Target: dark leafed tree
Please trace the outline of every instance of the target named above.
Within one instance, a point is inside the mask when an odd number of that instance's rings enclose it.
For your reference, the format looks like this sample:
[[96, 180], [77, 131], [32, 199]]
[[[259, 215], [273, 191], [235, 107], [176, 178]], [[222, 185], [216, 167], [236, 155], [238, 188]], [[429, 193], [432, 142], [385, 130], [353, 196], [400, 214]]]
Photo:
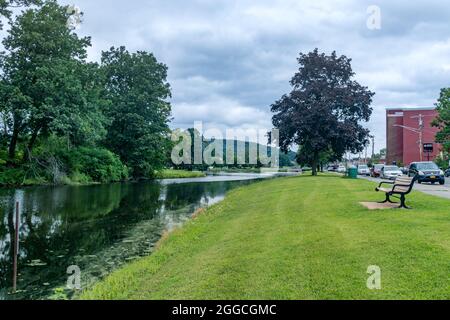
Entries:
[[436, 136], [436, 142], [443, 144], [444, 150], [448, 153], [450, 153], [450, 88], [446, 88], [441, 90], [440, 98], [438, 100], [437, 104], [436, 104], [439, 115], [437, 119], [433, 123], [434, 126], [439, 128], [440, 130]]
[[145, 52], [130, 53], [123, 47], [110, 49], [102, 54], [102, 66], [106, 79], [106, 97], [111, 103], [111, 107], [106, 112], [111, 121], [108, 131], [106, 144], [110, 149], [121, 157], [122, 161], [132, 169], [132, 175], [136, 178], [152, 175], [154, 171], [161, 168], [166, 163], [167, 148], [170, 148], [169, 129], [168, 124], [170, 120], [171, 106], [167, 100], [171, 95], [170, 87], [167, 81], [167, 66], [157, 61], [153, 54]]
[[313, 175], [317, 175], [317, 168], [324, 153], [332, 153], [334, 158], [340, 158], [347, 152], [360, 153], [368, 141], [369, 131], [360, 124], [369, 121], [372, 111], [371, 104], [374, 94], [353, 79], [354, 75], [351, 65], [351, 60], [345, 56], [338, 57], [335, 52], [328, 56], [315, 50], [307, 54], [300, 54], [298, 61], [300, 68], [291, 81], [293, 89], [291, 93], [283, 96], [280, 100], [274, 103], [271, 108], [274, 113], [273, 120], [274, 126], [280, 130], [280, 145], [283, 150], [287, 150], [293, 143], [300, 147], [300, 159], [308, 159], [313, 169]]

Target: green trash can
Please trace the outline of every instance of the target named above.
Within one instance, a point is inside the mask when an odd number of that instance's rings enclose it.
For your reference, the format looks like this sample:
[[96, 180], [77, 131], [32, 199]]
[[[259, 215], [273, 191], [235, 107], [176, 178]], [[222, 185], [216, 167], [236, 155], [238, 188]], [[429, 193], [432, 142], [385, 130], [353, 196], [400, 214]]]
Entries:
[[352, 179], [357, 179], [358, 177], [358, 169], [356, 168], [349, 168], [348, 171], [348, 177]]

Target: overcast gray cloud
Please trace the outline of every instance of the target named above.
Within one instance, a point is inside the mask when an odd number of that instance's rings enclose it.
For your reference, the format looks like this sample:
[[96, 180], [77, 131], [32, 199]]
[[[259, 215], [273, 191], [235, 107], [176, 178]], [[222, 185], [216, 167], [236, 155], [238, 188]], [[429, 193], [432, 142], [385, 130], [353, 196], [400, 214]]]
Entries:
[[[153, 52], [158, 59], [169, 66], [169, 80], [173, 89], [173, 127], [187, 127], [200, 120], [219, 127], [271, 127], [270, 105], [290, 89], [289, 80], [295, 72], [298, 53], [312, 50], [316, 47], [329, 54], [333, 50], [353, 58], [353, 66], [358, 80], [376, 93], [373, 118], [368, 126], [376, 135], [377, 150], [385, 145], [385, 106], [431, 106], [435, 101], [441, 88], [449, 85], [450, 73], [450, 5], [441, 1], [372, 1], [349, 0], [336, 1], [264, 0], [190, 0], [145, 0], [116, 1], [106, 0], [72, 0], [63, 2], [77, 5], [85, 12], [84, 22], [78, 33], [92, 36], [93, 46], [89, 52], [91, 60], [98, 60], [101, 51], [113, 46], [125, 45], [129, 50], [144, 50]], [[380, 6], [382, 19], [380, 30], [369, 30], [366, 25], [368, 5]]]

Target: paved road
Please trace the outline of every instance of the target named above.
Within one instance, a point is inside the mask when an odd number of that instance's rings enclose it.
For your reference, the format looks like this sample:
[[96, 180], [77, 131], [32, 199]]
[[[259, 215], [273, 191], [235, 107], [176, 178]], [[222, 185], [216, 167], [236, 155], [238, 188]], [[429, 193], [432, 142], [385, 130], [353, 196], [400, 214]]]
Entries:
[[[415, 189], [428, 194], [445, 198], [449, 198], [450, 200], [450, 178], [446, 178], [446, 184], [441, 186], [442, 185], [437, 184], [433, 185], [425, 183], [426, 184], [416, 184]], [[362, 178], [366, 179], [370, 181], [379, 182], [383, 181], [383, 180], [379, 178], [365, 177], [360, 176], [360, 178]]]

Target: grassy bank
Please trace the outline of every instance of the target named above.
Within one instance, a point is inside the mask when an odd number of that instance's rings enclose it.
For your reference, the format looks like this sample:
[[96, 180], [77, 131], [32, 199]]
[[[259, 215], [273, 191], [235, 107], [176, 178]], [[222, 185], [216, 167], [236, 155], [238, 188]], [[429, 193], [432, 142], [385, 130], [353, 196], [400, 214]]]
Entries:
[[[11, 188], [18, 187], [39, 186], [62, 185], [79, 186], [83, 185], [87, 185], [100, 184], [100, 182], [94, 181], [88, 175], [75, 172], [69, 176], [63, 176], [56, 182], [49, 177], [44, 174], [42, 175], [35, 175], [33, 171], [22, 167], [16, 168], [8, 168], [4, 166], [0, 168], [0, 187]], [[114, 182], [112, 181], [108, 181], [104, 183], [110, 182]]]
[[249, 173], [261, 173], [261, 169], [259, 168], [209, 168], [208, 171], [209, 174], [218, 175], [225, 173], [244, 173], [242, 174]]
[[258, 174], [264, 172], [276, 171], [284, 173], [288, 172], [293, 169], [295, 168], [293, 167], [283, 167], [276, 169], [278, 170], [271, 168], [266, 168], [262, 167], [264, 168], [209, 168], [208, 170], [208, 174], [216, 175], [229, 174], [231, 173], [236, 174]]
[[203, 177], [206, 175], [202, 172], [198, 171], [190, 171], [178, 170], [166, 169], [156, 173], [156, 178], [159, 179], [169, 179], [190, 178], [194, 178]]
[[[407, 299], [450, 299], [450, 201], [416, 192], [409, 197], [414, 210], [368, 211], [357, 202], [381, 200], [383, 196], [374, 192], [374, 184], [367, 181], [345, 179], [333, 176], [309, 177], [305, 176], [264, 181], [230, 192], [226, 200], [211, 208], [184, 227], [170, 235], [153, 255], [133, 263], [114, 273], [82, 295], [82, 299]], [[369, 265], [378, 265], [382, 271], [382, 290], [369, 290], [366, 285], [368, 277], [367, 270]]]
[[[84, 174], [76, 173], [73, 174], [69, 177], [66, 176], [56, 183], [45, 177], [39, 177], [27, 178], [24, 170], [20, 168], [16, 169], [12, 169], [0, 168], [0, 187], [13, 187], [49, 185], [68, 185], [72, 186], [89, 185], [114, 182], [119, 182], [119, 180], [105, 181], [101, 182], [92, 180], [92, 178]], [[155, 175], [155, 179], [172, 179], [205, 177], [204, 173], [197, 171], [189, 171], [165, 169], [156, 173]], [[128, 178], [121, 181], [130, 181]]]

